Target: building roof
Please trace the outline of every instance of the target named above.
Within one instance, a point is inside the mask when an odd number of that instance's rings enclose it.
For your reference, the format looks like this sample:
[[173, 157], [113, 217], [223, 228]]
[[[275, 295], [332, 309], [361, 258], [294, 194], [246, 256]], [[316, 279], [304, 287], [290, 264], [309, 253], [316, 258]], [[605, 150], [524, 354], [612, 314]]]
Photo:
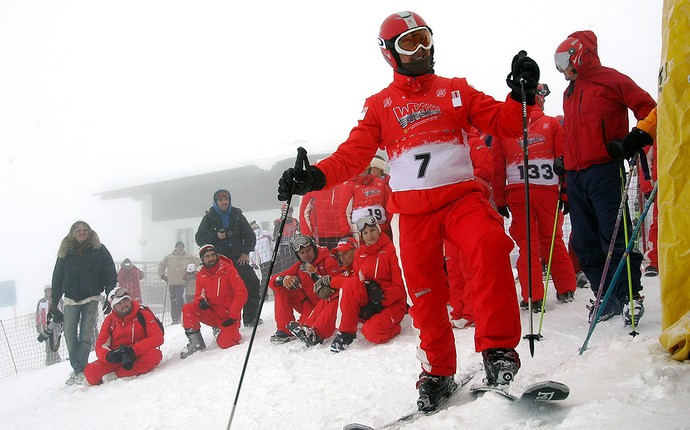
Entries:
[[[211, 207], [213, 193], [219, 189], [227, 189], [231, 193], [231, 206], [240, 208], [244, 212], [267, 210], [279, 208], [281, 204], [277, 199], [277, 183], [284, 170], [294, 166], [294, 158], [277, 161], [270, 170], [264, 170], [255, 165], [248, 166], [134, 186], [96, 193], [103, 200], [131, 198], [138, 202], [147, 196], [151, 196], [152, 208], [152, 221], [161, 221], [185, 218], [200, 217]], [[314, 160], [324, 158], [331, 154], [310, 154], [310, 158]]]

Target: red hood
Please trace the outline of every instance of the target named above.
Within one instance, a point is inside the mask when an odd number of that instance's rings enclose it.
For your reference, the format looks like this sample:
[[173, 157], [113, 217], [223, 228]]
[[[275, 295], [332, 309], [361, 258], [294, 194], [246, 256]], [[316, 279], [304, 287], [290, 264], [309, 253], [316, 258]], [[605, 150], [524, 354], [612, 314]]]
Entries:
[[579, 77], [585, 76], [593, 69], [601, 65], [598, 55], [598, 49], [597, 38], [594, 32], [587, 30], [583, 31], [577, 31], [569, 35], [569, 37], [573, 37], [579, 39], [583, 46], [582, 62], [576, 69]]

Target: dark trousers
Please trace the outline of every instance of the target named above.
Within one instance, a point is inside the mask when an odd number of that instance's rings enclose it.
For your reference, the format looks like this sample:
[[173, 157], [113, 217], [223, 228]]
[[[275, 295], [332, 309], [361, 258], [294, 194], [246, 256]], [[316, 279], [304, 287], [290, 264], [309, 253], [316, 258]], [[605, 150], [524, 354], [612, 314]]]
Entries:
[[243, 320], [244, 324], [254, 323], [258, 315], [260, 298], [260, 286], [258, 278], [254, 270], [250, 264], [246, 264], [242, 265], [238, 264], [235, 258], [233, 262], [246, 287], [248, 294], [248, 298], [246, 303], [243, 308]]
[[[590, 281], [594, 294], [598, 292], [622, 196], [620, 168], [617, 162], [593, 165], [582, 171], [567, 171], [567, 191], [570, 208], [570, 216], [572, 227], [572, 246], [579, 259], [580, 266]], [[624, 230], [624, 222], [620, 221], [611, 259], [603, 287], [602, 298], [610, 283], [627, 245]], [[620, 306], [626, 301], [629, 292], [627, 271], [624, 267], [610, 296], [611, 306]], [[634, 294], [641, 292], [641, 265], [643, 257], [640, 253], [632, 252], [630, 256], [632, 288]], [[627, 209], [625, 215], [629, 235], [633, 228]]]
[[173, 324], [176, 324], [180, 322], [181, 315], [184, 302], [185, 285], [170, 285], [169, 288], [171, 308], [171, 316]]

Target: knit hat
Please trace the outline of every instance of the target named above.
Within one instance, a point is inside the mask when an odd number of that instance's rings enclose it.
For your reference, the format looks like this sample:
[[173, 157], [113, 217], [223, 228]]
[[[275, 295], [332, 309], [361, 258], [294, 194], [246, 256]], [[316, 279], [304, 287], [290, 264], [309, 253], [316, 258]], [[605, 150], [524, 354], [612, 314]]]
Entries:
[[175, 245], [175, 248], [180, 247], [180, 246], [184, 248], [185, 246], [184, 242], [180, 241], [177, 241]]
[[370, 167], [378, 168], [384, 172], [386, 171], [387, 163], [381, 156], [377, 155], [371, 160]]
[[203, 260], [204, 254], [210, 251], [214, 251], [215, 253], [215, 247], [211, 244], [206, 244], [199, 249], [199, 258]]
[[230, 192], [224, 189], [220, 189], [214, 193], [213, 200], [215, 202], [222, 197], [227, 197], [229, 200], [230, 198]]
[[125, 299], [131, 299], [131, 297], [127, 291], [124, 287], [116, 287], [109, 293], [108, 297], [109, 303], [110, 301], [111, 306], [114, 306], [121, 301]]
[[123, 266], [127, 265], [131, 265], [132, 264], [130, 259], [129, 258], [125, 258], [122, 263]]
[[347, 237], [340, 240], [337, 246], [332, 249], [330, 253], [335, 254], [345, 252], [352, 249], [356, 249], [358, 246], [357, 240], [351, 237]]

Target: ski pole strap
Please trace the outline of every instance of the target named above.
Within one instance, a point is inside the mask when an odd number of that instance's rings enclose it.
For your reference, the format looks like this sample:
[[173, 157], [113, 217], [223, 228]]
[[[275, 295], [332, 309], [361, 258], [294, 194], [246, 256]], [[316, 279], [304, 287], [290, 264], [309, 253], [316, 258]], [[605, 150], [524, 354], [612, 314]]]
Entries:
[[646, 155], [642, 149], [639, 150], [639, 155], [640, 167], [641, 167], [644, 179], [648, 181], [651, 180], [650, 170], [649, 168], [648, 161]]

